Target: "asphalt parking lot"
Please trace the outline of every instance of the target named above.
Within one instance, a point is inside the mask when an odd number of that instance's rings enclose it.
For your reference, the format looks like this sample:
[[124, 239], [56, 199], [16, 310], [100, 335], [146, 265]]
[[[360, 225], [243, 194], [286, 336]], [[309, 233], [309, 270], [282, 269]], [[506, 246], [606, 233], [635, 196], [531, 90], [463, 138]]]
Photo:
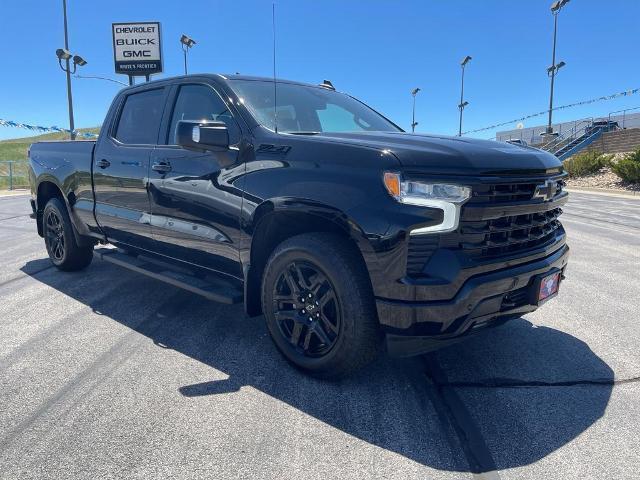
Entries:
[[383, 358], [357, 376], [335, 383], [313, 380], [291, 369], [273, 348], [261, 318], [248, 319], [240, 306], [222, 306], [97, 260], [84, 272], [63, 274], [50, 266], [42, 239], [37, 236], [26, 196], [0, 197], [0, 478], [258, 478], [281, 479], [368, 478], [419, 479], [432, 478], [640, 478], [640, 198], [573, 193], [563, 216], [572, 251], [566, 279], [557, 298], [536, 311], [484, 335], [425, 357], [402, 360]]

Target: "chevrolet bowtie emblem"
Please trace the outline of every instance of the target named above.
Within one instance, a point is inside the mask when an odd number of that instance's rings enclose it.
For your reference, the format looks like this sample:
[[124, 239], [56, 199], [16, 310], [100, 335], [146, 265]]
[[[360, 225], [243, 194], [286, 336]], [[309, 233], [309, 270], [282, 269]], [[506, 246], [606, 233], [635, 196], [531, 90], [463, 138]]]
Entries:
[[532, 198], [541, 198], [545, 200], [543, 201], [548, 201], [552, 199], [556, 194], [558, 189], [557, 181], [551, 180], [547, 180], [544, 184], [536, 186], [535, 192]]

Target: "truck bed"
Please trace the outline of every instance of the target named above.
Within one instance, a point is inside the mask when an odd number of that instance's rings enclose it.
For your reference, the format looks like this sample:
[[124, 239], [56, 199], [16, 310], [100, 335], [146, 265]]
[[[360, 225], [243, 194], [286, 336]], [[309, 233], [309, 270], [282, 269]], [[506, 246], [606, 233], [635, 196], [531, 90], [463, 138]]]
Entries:
[[71, 166], [75, 172], [91, 172], [91, 165], [93, 157], [93, 152], [96, 144], [96, 140], [81, 140], [69, 141], [49, 141], [33, 143], [30, 147], [30, 160], [44, 169], [56, 169]]
[[[91, 175], [92, 171], [93, 156], [96, 140], [58, 141], [39, 142], [31, 145], [29, 152], [30, 165], [29, 170], [32, 198], [35, 203], [39, 193], [34, 188], [42, 189], [57, 185], [62, 191], [63, 197], [69, 208], [71, 219], [77, 231], [83, 234], [87, 234], [89, 229], [97, 227], [93, 214], [94, 200]], [[39, 205], [37, 210], [41, 212], [45, 205]]]

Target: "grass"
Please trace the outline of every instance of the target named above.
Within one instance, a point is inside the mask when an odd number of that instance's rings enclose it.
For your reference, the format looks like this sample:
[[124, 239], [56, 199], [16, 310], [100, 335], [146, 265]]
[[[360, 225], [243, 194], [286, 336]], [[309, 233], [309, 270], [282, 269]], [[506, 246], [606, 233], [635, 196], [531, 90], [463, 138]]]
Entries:
[[[20, 161], [12, 164], [12, 184], [13, 188], [23, 188], [29, 185], [27, 165], [29, 164], [25, 161]], [[0, 162], [0, 189], [8, 189], [10, 185], [9, 174], [9, 162]]]
[[[0, 161], [6, 161], [10, 160], [17, 161], [26, 161], [28, 148], [33, 143], [40, 141], [62, 140], [66, 140], [69, 138], [68, 133], [58, 132], [54, 132], [30, 137], [11, 139], [0, 141]], [[84, 133], [99, 133], [99, 127], [87, 128], [78, 129], [79, 132]]]
[[[12, 185], [11, 185], [13, 189], [20, 189], [29, 187], [29, 181], [27, 177], [15, 177], [14, 175]], [[0, 190], [9, 190], [10, 184], [9, 179], [5, 177], [0, 177]]]
[[[13, 188], [29, 187], [27, 168], [27, 152], [31, 144], [40, 141], [68, 140], [68, 133], [60, 132], [53, 132], [34, 136], [0, 141], [0, 189], [8, 189], [10, 184], [9, 179], [9, 166], [7, 161], [16, 161], [12, 166]], [[99, 133], [99, 127], [77, 129], [81, 133]]]

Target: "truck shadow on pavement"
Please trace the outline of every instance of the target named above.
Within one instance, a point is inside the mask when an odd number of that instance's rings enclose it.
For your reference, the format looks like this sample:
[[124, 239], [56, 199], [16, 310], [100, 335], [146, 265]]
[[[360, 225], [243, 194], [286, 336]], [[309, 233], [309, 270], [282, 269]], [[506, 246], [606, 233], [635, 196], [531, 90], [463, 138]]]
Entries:
[[[436, 469], [461, 472], [478, 472], [518, 467], [536, 462], [573, 440], [603, 416], [611, 394], [614, 376], [612, 370], [581, 340], [553, 328], [535, 325], [524, 319], [514, 320], [499, 328], [424, 357], [402, 360], [389, 359], [384, 355], [370, 367], [356, 375], [337, 382], [318, 381], [302, 374], [287, 364], [272, 345], [262, 318], [247, 318], [241, 305], [228, 306], [211, 303], [191, 294], [97, 261], [83, 273], [63, 273], [52, 269], [42, 270], [49, 260], [34, 260], [21, 269], [39, 281], [90, 307], [94, 313], [107, 317], [149, 338], [158, 348], [175, 350], [212, 368], [212, 380], [228, 375], [226, 379], [166, 386], [180, 393], [185, 406], [195, 398], [208, 396], [220, 403], [222, 395], [231, 395], [246, 387], [254, 388], [328, 425], [360, 440]], [[122, 302], [134, 293], [156, 304], [146, 316], [137, 315]], [[259, 431], [279, 421], [272, 402], [264, 402], [264, 425], [254, 426]], [[105, 288], [105, 275], [114, 279], [114, 288]], [[345, 449], [342, 454], [348, 457], [353, 449]], [[554, 310], [551, 304], [544, 307], [551, 314]], [[96, 299], [96, 288], [105, 291]], [[364, 448], [359, 441], [352, 448]], [[303, 414], [300, 421], [310, 421]]]

